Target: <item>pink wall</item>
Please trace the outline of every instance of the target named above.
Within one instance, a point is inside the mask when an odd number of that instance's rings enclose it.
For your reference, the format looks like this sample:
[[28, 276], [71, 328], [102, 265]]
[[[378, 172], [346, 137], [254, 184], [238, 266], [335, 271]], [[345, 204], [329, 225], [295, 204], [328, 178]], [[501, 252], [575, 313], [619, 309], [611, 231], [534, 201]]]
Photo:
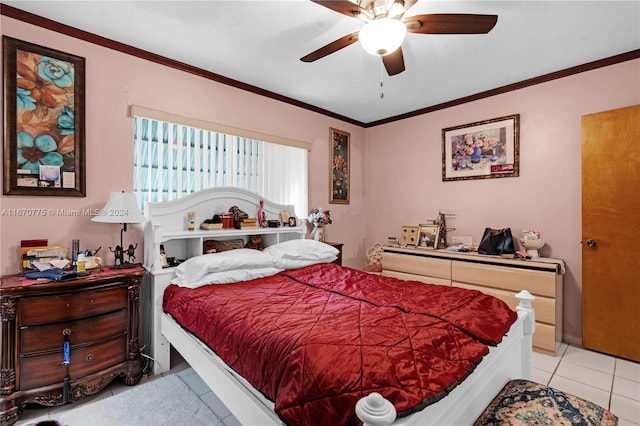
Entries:
[[[511, 227], [518, 238], [524, 229], [538, 229], [547, 243], [540, 252], [544, 256], [564, 259], [568, 270], [564, 278], [564, 333], [567, 340], [578, 341], [581, 336], [581, 116], [640, 103], [640, 60], [634, 60], [409, 119], [366, 130], [365, 177], [365, 207], [368, 213], [366, 237], [362, 247], [386, 241], [388, 236], [400, 236], [401, 225], [415, 225], [427, 219], [434, 219], [439, 211], [456, 214], [447, 223], [457, 229], [449, 235], [471, 237], [477, 245], [485, 227]], [[441, 132], [443, 128], [509, 115], [520, 113], [520, 178], [441, 182], [442, 145]]]
[[[39, 208], [78, 210], [102, 207], [110, 191], [132, 190], [132, 123], [127, 107], [132, 104], [310, 142], [313, 146], [309, 159], [309, 206], [331, 208], [333, 223], [328, 230], [328, 238], [345, 243], [344, 261], [347, 266], [360, 267], [364, 262], [366, 249], [373, 244], [400, 234], [400, 227], [433, 219], [439, 210], [457, 214], [448, 223], [457, 229], [451, 235], [470, 236], [477, 242], [485, 226], [499, 227], [510, 226], [518, 237], [522, 229], [537, 228], [548, 243], [542, 250], [542, 255], [564, 259], [567, 265], [564, 295], [565, 336], [570, 340], [579, 340], [581, 333], [580, 117], [586, 114], [640, 103], [640, 60], [635, 60], [390, 124], [364, 129], [315, 113], [233, 88], [1, 16], [0, 23], [2, 34], [85, 57], [87, 102], [86, 137], [87, 198], [0, 196], [0, 209]], [[516, 113], [521, 117], [521, 176], [517, 178], [448, 182], [441, 182], [441, 129], [453, 126]], [[16, 273], [18, 260], [17, 251], [21, 239], [48, 238], [51, 244], [70, 245], [73, 238], [80, 239], [82, 248], [114, 246], [119, 239], [119, 227], [91, 222], [89, 217], [48, 216], [39, 218], [5, 216], [0, 217], [0, 274]], [[331, 126], [351, 133], [351, 202], [349, 206], [328, 204], [328, 139]], [[141, 227], [131, 227], [124, 242], [142, 242]]]
[[[331, 208], [333, 223], [328, 231], [329, 238], [340, 235], [345, 244], [344, 263], [361, 264], [361, 255], [350, 241], [359, 241], [365, 232], [365, 221], [350, 219], [363, 217], [364, 129], [329, 117], [220, 84], [212, 81], [78, 40], [6, 17], [0, 16], [1, 34], [86, 57], [86, 146], [87, 194], [85, 198], [61, 197], [0, 196], [0, 209], [8, 213], [0, 217], [0, 274], [17, 273], [19, 243], [23, 239], [48, 238], [50, 244], [71, 245], [71, 239], [78, 238], [83, 249], [103, 247], [101, 254], [113, 262], [113, 256], [104, 251], [119, 242], [119, 226], [91, 222], [91, 217], [72, 217], [55, 214], [44, 217], [17, 217], [7, 215], [12, 209], [45, 208], [76, 210], [102, 208], [110, 191], [132, 191], [133, 123], [128, 114], [128, 106], [132, 104], [312, 143], [309, 159], [309, 207]], [[351, 133], [351, 155], [352, 191], [349, 205], [329, 205], [329, 132], [330, 126]], [[131, 226], [125, 237], [125, 244], [143, 241], [142, 226]], [[141, 262], [143, 250], [140, 244], [137, 253]], [[305, 217], [309, 212], [298, 212], [298, 216]]]

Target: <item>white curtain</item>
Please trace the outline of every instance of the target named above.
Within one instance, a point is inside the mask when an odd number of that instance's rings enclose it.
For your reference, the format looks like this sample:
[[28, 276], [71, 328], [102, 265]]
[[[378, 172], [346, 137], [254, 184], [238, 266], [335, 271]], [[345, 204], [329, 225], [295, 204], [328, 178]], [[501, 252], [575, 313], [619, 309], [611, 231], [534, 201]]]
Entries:
[[142, 207], [148, 201], [164, 201], [176, 199], [195, 191], [213, 186], [231, 186], [240, 187], [261, 194], [264, 198], [277, 203], [294, 205], [297, 217], [306, 218], [308, 207], [307, 149], [294, 146], [262, 141], [150, 118], [134, 116], [134, 193]]

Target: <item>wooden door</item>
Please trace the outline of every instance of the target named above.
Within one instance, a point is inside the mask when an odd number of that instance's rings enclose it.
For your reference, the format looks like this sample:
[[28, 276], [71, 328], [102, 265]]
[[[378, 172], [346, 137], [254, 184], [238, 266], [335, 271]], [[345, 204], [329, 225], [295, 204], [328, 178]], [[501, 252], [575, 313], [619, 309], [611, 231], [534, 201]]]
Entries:
[[582, 121], [582, 294], [583, 346], [589, 349], [633, 360], [640, 361], [640, 246], [638, 242], [640, 238], [640, 105], [583, 116]]

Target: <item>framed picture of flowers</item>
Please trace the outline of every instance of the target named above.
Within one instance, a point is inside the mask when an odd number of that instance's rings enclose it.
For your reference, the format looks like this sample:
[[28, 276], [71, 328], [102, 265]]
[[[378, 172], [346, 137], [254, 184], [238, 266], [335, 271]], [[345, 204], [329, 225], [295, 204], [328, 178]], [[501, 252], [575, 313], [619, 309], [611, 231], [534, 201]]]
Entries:
[[442, 180], [446, 181], [493, 178], [512, 177], [519, 177], [519, 114], [516, 114], [473, 123], [442, 129]]
[[3, 35], [4, 107], [4, 155], [3, 194], [10, 195], [85, 196], [85, 59], [80, 57], [9, 37]]
[[339, 204], [349, 204], [350, 196], [350, 168], [349, 164], [350, 158], [349, 152], [350, 148], [350, 134], [330, 127], [330, 203]]

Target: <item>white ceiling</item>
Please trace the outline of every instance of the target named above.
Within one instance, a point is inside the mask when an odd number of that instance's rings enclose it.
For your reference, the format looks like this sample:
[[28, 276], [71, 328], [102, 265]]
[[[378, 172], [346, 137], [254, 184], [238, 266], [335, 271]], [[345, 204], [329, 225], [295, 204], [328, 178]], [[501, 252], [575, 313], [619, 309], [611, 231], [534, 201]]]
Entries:
[[487, 35], [438, 35], [408, 34], [403, 45], [406, 72], [388, 78], [379, 58], [369, 55], [356, 43], [313, 63], [302, 63], [299, 58], [336, 39], [361, 28], [364, 22], [338, 13], [306, 0], [216, 1], [34, 1], [1, 0], [8, 5], [98, 35], [194, 66], [219, 75], [272, 92], [362, 123], [369, 123], [418, 110], [575, 66], [640, 49], [640, 1], [443, 1], [421, 0], [408, 11], [406, 16], [429, 13], [470, 13], [499, 15], [497, 25]]

